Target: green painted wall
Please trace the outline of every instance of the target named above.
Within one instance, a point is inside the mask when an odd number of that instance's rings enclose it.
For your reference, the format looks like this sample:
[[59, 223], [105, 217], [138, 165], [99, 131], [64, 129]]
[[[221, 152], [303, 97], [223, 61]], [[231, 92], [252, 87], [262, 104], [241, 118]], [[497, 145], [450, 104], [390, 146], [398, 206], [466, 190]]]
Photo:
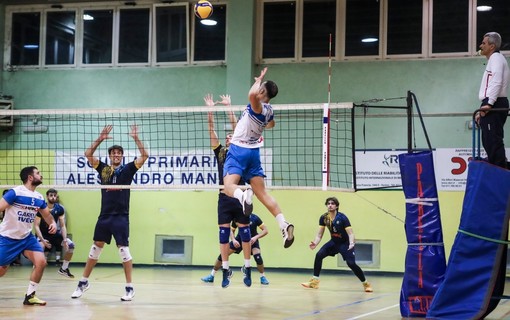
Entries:
[[[279, 268], [312, 268], [315, 251], [309, 250], [308, 245], [315, 237], [318, 227], [319, 216], [325, 211], [324, 200], [331, 195], [338, 197], [340, 201], [340, 210], [348, 215], [358, 240], [381, 240], [381, 266], [375, 271], [403, 272], [403, 267], [406, 248], [406, 240], [403, 223], [405, 215], [404, 194], [399, 191], [368, 191], [353, 193], [346, 193], [315, 191], [272, 191], [271, 194], [278, 200], [287, 219], [296, 225], [296, 241], [290, 249], [284, 249], [277, 223], [271, 215], [259, 202], [255, 202], [255, 212], [262, 218], [269, 230], [269, 234], [261, 240], [262, 253], [266, 267]], [[193, 236], [193, 265], [211, 265], [219, 253], [216, 219], [217, 192], [213, 191], [133, 191], [131, 197], [131, 228], [130, 245], [135, 264], [153, 264], [155, 235]], [[85, 262], [91, 245], [94, 226], [99, 212], [100, 198], [100, 191], [75, 191], [63, 190], [59, 192], [61, 201], [68, 211], [68, 225], [76, 245], [74, 261]], [[448, 253], [458, 227], [463, 194], [458, 192], [444, 192], [439, 195], [446, 250]], [[116, 263], [120, 260], [115, 245], [110, 245], [103, 251], [100, 261], [107, 263]], [[332, 258], [324, 260], [324, 269], [337, 269], [337, 260]], [[240, 265], [243, 257], [235, 255], [231, 259], [233, 265]], [[329, 235], [325, 235], [323, 242], [329, 239]], [[384, 208], [390, 215], [378, 208]]]

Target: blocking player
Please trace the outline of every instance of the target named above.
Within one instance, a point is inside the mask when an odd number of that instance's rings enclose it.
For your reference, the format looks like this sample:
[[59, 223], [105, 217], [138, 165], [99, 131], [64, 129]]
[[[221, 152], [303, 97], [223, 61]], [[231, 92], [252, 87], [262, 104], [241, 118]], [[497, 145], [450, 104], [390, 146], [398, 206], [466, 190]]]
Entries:
[[[244, 264], [245, 268], [243, 270], [244, 276], [243, 280], [246, 286], [251, 286], [251, 244], [250, 242], [251, 238], [249, 225], [250, 221], [249, 217], [245, 216], [241, 205], [237, 200], [226, 195], [221, 189], [218, 196], [218, 204], [217, 208], [218, 216], [219, 236], [221, 263], [223, 276], [222, 287], [227, 288], [230, 284], [230, 280], [233, 273], [229, 265], [229, 241], [231, 232], [230, 225], [234, 220], [238, 221], [239, 231], [241, 238], [241, 244], [244, 257]], [[232, 134], [227, 134], [225, 141], [225, 147], [220, 143], [215, 129], [213, 112], [208, 112], [208, 129], [210, 137], [210, 141], [217, 163], [220, 185], [224, 184], [223, 177], [223, 173], [224, 163], [231, 145]], [[204, 98], [206, 105], [212, 108], [215, 104], [212, 94], [208, 94]], [[229, 95], [221, 95], [221, 99], [218, 103], [225, 105], [231, 105], [231, 100]], [[237, 124], [237, 119], [231, 110], [228, 114], [232, 128], [235, 129]], [[238, 183], [244, 184], [244, 180]]]
[[[269, 282], [265, 275], [264, 265], [260, 248], [259, 239], [260, 239], [268, 234], [268, 229], [262, 221], [256, 214], [252, 213], [250, 216], [250, 226], [252, 254], [256, 262], [258, 270], [260, 274], [260, 283], [263, 285], [269, 285]], [[238, 254], [243, 250], [240, 244], [241, 240], [239, 233], [235, 238], [232, 235], [232, 240], [229, 244], [229, 255], [234, 253]], [[210, 274], [200, 279], [204, 282], [213, 283], [216, 272], [221, 268], [221, 255], [219, 255]], [[238, 224], [234, 221], [232, 224], [232, 234], [233, 234]], [[258, 234], [258, 227], [262, 231]]]

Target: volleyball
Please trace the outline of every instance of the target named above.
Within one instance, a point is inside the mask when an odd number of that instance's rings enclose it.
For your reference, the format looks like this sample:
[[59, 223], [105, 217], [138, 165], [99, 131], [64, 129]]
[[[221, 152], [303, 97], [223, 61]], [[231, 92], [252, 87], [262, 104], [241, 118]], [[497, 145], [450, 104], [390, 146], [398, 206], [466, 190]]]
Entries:
[[194, 12], [197, 17], [201, 19], [205, 19], [209, 18], [212, 14], [213, 12], [213, 8], [212, 4], [208, 1], [204, 0], [200, 0], [195, 4], [194, 8]]

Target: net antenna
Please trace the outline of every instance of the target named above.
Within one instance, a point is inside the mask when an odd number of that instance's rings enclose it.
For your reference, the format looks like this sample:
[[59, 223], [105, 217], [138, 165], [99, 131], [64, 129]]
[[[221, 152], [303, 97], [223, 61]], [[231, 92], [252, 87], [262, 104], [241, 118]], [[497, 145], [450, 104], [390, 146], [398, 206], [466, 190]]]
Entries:
[[328, 65], [328, 79], [327, 100], [327, 104], [324, 105], [323, 120], [323, 147], [322, 154], [323, 152], [322, 163], [322, 190], [327, 190], [329, 183], [329, 162], [330, 134], [329, 129], [330, 115], [329, 108], [331, 101], [331, 85], [332, 63], [331, 65], [332, 57], [332, 35], [330, 32], [329, 37], [329, 42]]

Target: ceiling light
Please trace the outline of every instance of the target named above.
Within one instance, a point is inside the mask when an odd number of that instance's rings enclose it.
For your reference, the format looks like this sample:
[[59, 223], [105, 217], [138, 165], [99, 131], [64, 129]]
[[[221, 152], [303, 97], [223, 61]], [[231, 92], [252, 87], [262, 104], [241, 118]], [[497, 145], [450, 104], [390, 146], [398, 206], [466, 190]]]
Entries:
[[208, 19], [203, 19], [199, 21], [201, 22], [200, 23], [207, 26], [213, 26], [217, 24], [217, 21], [216, 20]]
[[23, 47], [26, 49], [38, 49], [39, 47], [39, 45], [35, 44], [25, 44]]
[[493, 10], [492, 9], [492, 7], [487, 5], [479, 5], [481, 6], [477, 6], [477, 11], [481, 12], [485, 12]]
[[94, 17], [88, 14], [84, 14], [83, 16], [83, 20], [89, 21], [94, 20]]
[[373, 37], [368, 37], [361, 40], [364, 43], [368, 43], [377, 42], [378, 40], [377, 38]]

